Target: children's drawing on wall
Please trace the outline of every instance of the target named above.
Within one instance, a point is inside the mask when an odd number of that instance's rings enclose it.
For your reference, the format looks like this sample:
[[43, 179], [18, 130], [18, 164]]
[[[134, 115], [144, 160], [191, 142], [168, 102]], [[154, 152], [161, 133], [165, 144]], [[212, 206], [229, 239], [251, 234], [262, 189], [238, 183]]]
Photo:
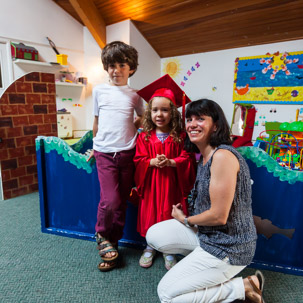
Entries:
[[[164, 62], [163, 67], [163, 73], [166, 74], [170, 75], [172, 78], [176, 79], [176, 77], [180, 75], [183, 70], [183, 69], [179, 60], [177, 59], [169, 59]], [[200, 63], [197, 61], [196, 63], [191, 66], [187, 67], [184, 74], [181, 78], [182, 79], [179, 85], [183, 88], [192, 76], [193, 77], [196, 70], [200, 67]]]
[[255, 122], [255, 126], [265, 126], [266, 121], [266, 117], [265, 113], [261, 112], [259, 113], [257, 113]]
[[285, 52], [281, 53], [278, 51], [272, 54], [268, 52], [266, 55], [260, 56], [246, 57], [236, 58], [235, 65], [233, 103], [256, 104], [256, 103], [265, 104], [303, 104], [303, 52]]
[[[262, 111], [258, 113], [258, 109], [256, 106], [256, 110], [257, 112], [254, 124], [256, 126], [265, 126], [265, 124], [267, 121], [276, 120], [274, 114], [276, 114], [278, 113], [278, 109], [276, 107], [272, 107], [266, 111], [267, 110], [262, 108]], [[267, 113], [270, 115], [266, 116], [266, 114]]]
[[195, 71], [200, 67], [200, 63], [198, 62], [197, 62], [189, 68], [186, 73], [187, 74], [183, 76], [183, 80], [181, 81], [180, 85], [184, 87], [186, 84], [186, 83]]
[[168, 74], [170, 76], [174, 79], [180, 74], [182, 70], [180, 61], [177, 59], [168, 59], [164, 62], [163, 66], [163, 70], [162, 70], [164, 74]]

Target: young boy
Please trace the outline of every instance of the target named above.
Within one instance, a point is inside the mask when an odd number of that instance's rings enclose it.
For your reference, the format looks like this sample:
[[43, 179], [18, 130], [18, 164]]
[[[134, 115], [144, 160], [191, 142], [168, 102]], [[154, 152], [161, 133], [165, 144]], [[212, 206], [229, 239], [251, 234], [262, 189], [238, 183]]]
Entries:
[[[112, 269], [116, 266], [118, 254], [117, 248], [117, 241], [122, 238], [127, 205], [126, 201], [129, 196], [133, 183], [134, 168], [133, 159], [135, 152], [135, 148], [137, 133], [137, 129], [140, 125], [142, 115], [144, 111], [142, 99], [137, 95], [135, 90], [131, 89], [127, 84], [128, 78], [134, 74], [138, 65], [138, 53], [133, 47], [119, 41], [115, 41], [106, 45], [102, 52], [101, 57], [104, 69], [108, 72], [110, 83], [97, 85], [93, 90], [94, 111], [93, 134], [93, 151], [88, 159], [88, 161], [94, 156], [96, 161], [101, 194], [97, 215], [97, 222], [95, 226], [97, 243], [102, 262], [98, 265], [99, 271], [107, 271]], [[134, 111], [136, 111], [137, 118], [134, 124]]]

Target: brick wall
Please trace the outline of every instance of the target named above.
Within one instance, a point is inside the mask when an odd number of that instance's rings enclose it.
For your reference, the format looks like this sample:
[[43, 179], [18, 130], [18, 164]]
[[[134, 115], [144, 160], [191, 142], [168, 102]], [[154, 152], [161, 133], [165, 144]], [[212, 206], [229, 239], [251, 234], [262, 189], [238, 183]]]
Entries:
[[0, 143], [0, 158], [4, 200], [14, 197], [30, 193], [38, 190], [38, 185], [35, 148], [35, 139], [38, 135], [51, 136], [57, 136], [56, 97], [55, 78], [54, 74], [33, 72], [28, 74], [12, 83], [0, 99], [0, 138], [3, 140]]

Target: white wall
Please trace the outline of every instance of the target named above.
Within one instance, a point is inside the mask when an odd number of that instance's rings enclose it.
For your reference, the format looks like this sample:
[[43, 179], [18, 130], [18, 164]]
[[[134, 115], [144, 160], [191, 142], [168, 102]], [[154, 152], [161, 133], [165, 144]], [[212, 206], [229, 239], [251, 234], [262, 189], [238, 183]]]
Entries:
[[140, 89], [144, 87], [157, 79], [162, 75], [160, 70], [161, 66], [161, 61], [159, 56], [147, 41], [138, 30], [132, 22], [130, 22], [130, 44], [137, 49], [139, 56], [139, 65], [137, 70], [134, 76], [130, 78], [130, 86], [136, 89]]
[[129, 44], [130, 42], [130, 20], [126, 20], [115, 24], [110, 25], [106, 27], [106, 37], [107, 43], [109, 43], [115, 41], [123, 41], [124, 43]]
[[[188, 78], [184, 87], [180, 86], [193, 101], [203, 97], [211, 99], [219, 103], [223, 109], [230, 124], [231, 123], [233, 110], [234, 105], [232, 103], [235, 60], [237, 57], [254, 56], [266, 54], [268, 52], [272, 53], [277, 51], [284, 52], [303, 51], [303, 40], [297, 40], [286, 42], [239, 48], [220, 51], [168, 58], [161, 59], [162, 73], [165, 74], [164, 68], [169, 61], [175, 61], [179, 66], [179, 74], [174, 78], [179, 86], [185, 75]], [[303, 105], [281, 105], [273, 104], [269, 105], [265, 104], [263, 105], [259, 104], [255, 106], [258, 111], [255, 119], [259, 122], [259, 126], [254, 128], [254, 139], [258, 136], [261, 131], [266, 129], [262, 126], [262, 122], [269, 121], [277, 121], [282, 122], [295, 120], [296, 109], [303, 107]], [[186, 72], [191, 69], [193, 65], [195, 69], [189, 77]], [[272, 108], [276, 108], [276, 113], [269, 113]], [[200, 67], [196, 69], [195, 65], [199, 61]]]
[[106, 71], [104, 71], [101, 60], [101, 50], [99, 46], [96, 42], [91, 34], [85, 26], [84, 29], [84, 69], [85, 73], [84, 74], [88, 79], [88, 84], [86, 90], [86, 96], [84, 105], [86, 109], [85, 114], [85, 119], [86, 129], [92, 129], [93, 121], [93, 111], [92, 90], [95, 85], [109, 81], [108, 80], [108, 75]]
[[1, 7], [0, 14], [0, 35], [14, 39], [34, 42], [48, 45], [47, 41], [45, 37], [50, 35], [60, 50], [60, 47], [78, 51], [83, 50], [82, 25], [78, 23], [78, 22], [52, 1], [48, 0], [8, 0], [10, 1], [2, 0], [0, 2]]
[[[0, 42], [8, 43], [12, 42], [21, 43], [34, 47], [39, 51], [39, 61], [46, 62], [56, 62], [56, 55], [54, 51], [50, 46], [46, 38], [48, 36], [56, 45], [59, 52], [68, 55], [68, 70], [74, 72], [73, 75], [77, 72], [84, 72], [84, 37], [83, 26], [52, 1], [48, 0], [12, 0], [8, 1], [4, 0], [0, 0]], [[76, 87], [76, 90], [64, 89], [62, 87], [57, 90], [57, 109], [65, 107], [72, 112], [74, 125], [76, 129], [81, 129], [86, 128], [84, 116], [85, 116], [85, 107], [73, 107], [73, 104], [61, 103], [62, 97], [73, 98], [73, 102], [79, 104], [84, 104], [85, 92]], [[10, 67], [13, 75], [9, 82], [11, 82], [32, 71], [52, 72], [56, 74], [56, 78], [60, 76], [59, 69], [49, 69], [44, 67], [40, 67], [27, 65], [19, 65], [15, 64], [10, 61]]]
[[83, 26], [52, 1], [46, 0], [12, 0], [8, 1], [4, 0], [0, 0], [0, 39], [5, 38], [15, 42], [22, 42], [27, 45], [35, 47], [39, 52], [39, 60], [47, 62], [56, 61], [56, 54], [49, 45], [46, 36], [50, 37], [56, 45], [59, 52], [68, 55], [68, 63], [71, 69], [83, 69]]

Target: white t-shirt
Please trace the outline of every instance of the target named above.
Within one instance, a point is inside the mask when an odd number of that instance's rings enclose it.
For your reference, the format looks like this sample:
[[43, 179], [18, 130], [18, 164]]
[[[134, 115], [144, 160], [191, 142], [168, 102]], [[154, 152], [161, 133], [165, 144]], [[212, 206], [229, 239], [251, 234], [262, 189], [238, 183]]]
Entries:
[[134, 124], [134, 111], [136, 111], [137, 115], [143, 115], [144, 110], [142, 98], [138, 95], [135, 90], [131, 88], [127, 85], [123, 86], [114, 86], [107, 84], [101, 84], [96, 86], [93, 90], [94, 112], [94, 116], [98, 116], [98, 131], [95, 138], [93, 140], [93, 149], [103, 153], [117, 152], [134, 148], [136, 144], [137, 130]]

